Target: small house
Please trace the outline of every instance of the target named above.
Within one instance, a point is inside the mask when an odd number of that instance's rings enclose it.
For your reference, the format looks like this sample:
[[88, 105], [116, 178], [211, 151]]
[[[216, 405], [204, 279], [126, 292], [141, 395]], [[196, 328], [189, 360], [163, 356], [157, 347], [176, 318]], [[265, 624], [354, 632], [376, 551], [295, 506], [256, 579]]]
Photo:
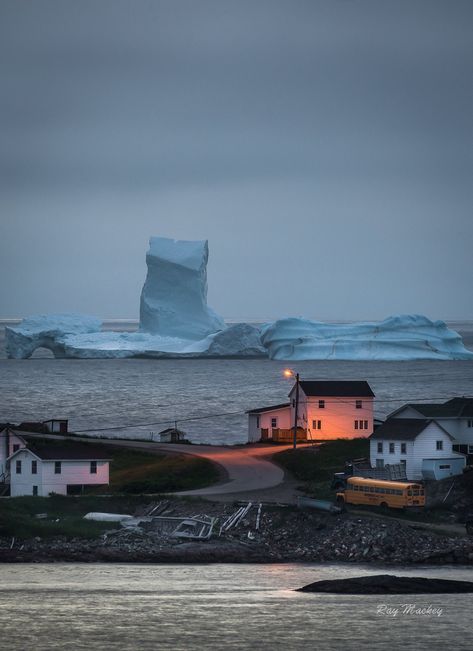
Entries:
[[44, 421], [42, 423], [46, 428], [49, 433], [53, 433], [64, 434], [68, 433], [68, 419], [51, 419]]
[[186, 441], [186, 436], [185, 432], [174, 427], [170, 427], [172, 428], [167, 428], [159, 433], [160, 441], [162, 443], [178, 443]]
[[47, 445], [23, 447], [12, 453], [7, 460], [10, 468], [10, 496], [34, 495], [41, 496], [47, 496], [52, 493], [65, 495], [80, 492], [84, 487], [94, 485], [107, 485], [109, 481], [109, 467], [110, 455], [104, 453], [102, 449], [87, 445]]
[[433, 420], [408, 418], [390, 418], [370, 436], [370, 459], [372, 467], [382, 469], [388, 464], [406, 464], [406, 475], [409, 480], [429, 479], [433, 478], [438, 479], [460, 474], [465, 466], [465, 456], [454, 452], [452, 448], [454, 439], [440, 424]]

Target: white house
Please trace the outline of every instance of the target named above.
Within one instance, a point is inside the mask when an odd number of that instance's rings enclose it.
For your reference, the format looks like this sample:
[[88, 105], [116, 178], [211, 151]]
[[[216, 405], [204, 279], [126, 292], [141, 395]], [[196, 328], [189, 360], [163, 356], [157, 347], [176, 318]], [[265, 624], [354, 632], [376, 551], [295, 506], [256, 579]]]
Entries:
[[249, 433], [248, 438], [249, 442], [256, 442], [262, 440], [273, 440], [273, 430], [280, 430], [278, 429], [288, 430], [292, 425], [290, 403], [284, 403], [276, 405], [261, 408], [248, 411], [248, 427]]
[[7, 466], [7, 459], [15, 452], [21, 448], [27, 447], [24, 439], [8, 427], [6, 425], [3, 430], [0, 431], [0, 484], [9, 482], [9, 474]]
[[[297, 410], [297, 425], [305, 440], [328, 440], [340, 438], [368, 437], [373, 431], [373, 406], [374, 394], [367, 381], [310, 381], [300, 380], [299, 385], [299, 398]], [[294, 426], [296, 405], [296, 384], [289, 393], [290, 402], [248, 411], [249, 425], [249, 442], [275, 438], [273, 430], [284, 430], [290, 436], [289, 430]]]
[[456, 397], [443, 403], [431, 403], [425, 404], [413, 403], [409, 403], [398, 409], [388, 416], [391, 418], [404, 418], [433, 419], [437, 422], [454, 438], [453, 449], [458, 452], [466, 454], [473, 454], [473, 398], [460, 397]]
[[454, 452], [452, 446], [454, 439], [444, 428], [435, 421], [427, 419], [399, 418], [390, 418], [370, 436], [370, 459], [372, 467], [383, 468], [387, 464], [406, 464], [406, 477], [410, 480], [429, 479], [433, 478], [437, 479], [460, 474], [465, 466], [465, 456]]
[[53, 445], [23, 447], [12, 453], [7, 460], [10, 467], [10, 496], [30, 495], [47, 496], [51, 493], [61, 494], [65, 495], [79, 492], [82, 487], [93, 485], [105, 485], [109, 483], [109, 455], [104, 454], [102, 450], [86, 445], [61, 446]]

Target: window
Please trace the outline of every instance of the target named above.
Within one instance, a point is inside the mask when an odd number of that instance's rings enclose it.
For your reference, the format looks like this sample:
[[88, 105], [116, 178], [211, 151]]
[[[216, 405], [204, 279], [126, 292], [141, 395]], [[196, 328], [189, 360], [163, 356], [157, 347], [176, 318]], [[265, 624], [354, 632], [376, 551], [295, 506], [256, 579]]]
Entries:
[[37, 462], [36, 460], [32, 460], [31, 465], [31, 474], [37, 474]]
[[443, 441], [441, 440], [437, 440], [436, 443], [436, 450], [443, 450]]
[[473, 420], [468, 420], [468, 424], [467, 422], [468, 428], [473, 428]]
[[377, 445], [377, 452], [379, 453], [383, 453], [383, 444], [382, 442], [378, 442]]
[[260, 428], [260, 418], [258, 415], [256, 418], [256, 428]]
[[33, 496], [38, 496], [38, 486], [36, 485], [35, 484], [32, 488], [32, 492]]
[[321, 409], [325, 408], [325, 400], [319, 400], [318, 403], [319, 408]]
[[379, 469], [384, 469], [384, 459], [381, 458], [377, 458], [376, 461], [376, 468]]
[[61, 474], [61, 461], [55, 461], [55, 465], [54, 470], [55, 474]]
[[362, 407], [362, 400], [356, 400], [355, 403], [356, 409], [361, 409]]
[[17, 460], [16, 463], [16, 474], [21, 474], [22, 470], [22, 464], [21, 460]]
[[272, 419], [271, 417], [271, 427], [273, 428], [277, 428], [277, 417], [273, 417]]
[[20, 445], [18, 444], [14, 444], [13, 447], [13, 453], [20, 449]]
[[406, 461], [407, 460], [404, 459], [400, 460], [400, 464], [404, 465], [405, 467], [406, 465]]
[[368, 420], [355, 420], [354, 423], [354, 429], [356, 430], [360, 429], [361, 430], [365, 429], [366, 431], [368, 428], [368, 424], [369, 424]]
[[439, 465], [439, 469], [450, 469], [451, 466], [449, 465]]
[[313, 420], [312, 423], [312, 428], [316, 430], [321, 430], [322, 426], [322, 421], [320, 420]]
[[407, 452], [407, 447], [406, 443], [402, 442], [404, 443], [401, 443], [401, 454], [406, 454]]
[[292, 407], [295, 408], [295, 402], [296, 402], [294, 398], [292, 401]]
[[363, 423], [364, 421], [364, 429], [366, 429], [367, 431], [368, 427], [368, 420], [364, 420]]
[[90, 474], [97, 474], [97, 461], [91, 461], [90, 464]]
[[395, 444], [394, 442], [390, 442], [389, 445], [389, 452], [390, 454], [394, 454], [395, 452]]
[[473, 454], [473, 445], [468, 445], [468, 454]]

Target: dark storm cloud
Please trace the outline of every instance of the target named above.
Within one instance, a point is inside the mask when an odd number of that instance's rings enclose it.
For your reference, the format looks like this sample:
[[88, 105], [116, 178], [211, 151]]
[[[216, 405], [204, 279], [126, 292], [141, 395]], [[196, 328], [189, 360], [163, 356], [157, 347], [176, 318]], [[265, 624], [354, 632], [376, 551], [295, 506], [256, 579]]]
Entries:
[[[125, 299], [109, 303], [110, 314], [135, 314], [133, 298], [142, 276], [142, 254], [150, 233], [182, 237], [209, 237], [213, 252], [224, 247], [228, 234], [220, 229], [221, 218], [230, 222], [242, 256], [246, 250], [245, 232], [260, 241], [259, 261], [247, 270], [265, 282], [271, 250], [281, 250], [280, 241], [299, 249], [299, 270], [307, 272], [317, 259], [317, 278], [331, 289], [320, 304], [305, 305], [302, 296], [290, 297], [285, 311], [346, 317], [418, 308], [456, 317], [467, 313], [451, 296], [440, 305], [427, 301], [419, 283], [416, 292], [397, 284], [390, 303], [375, 282], [366, 305], [350, 305], [346, 316], [339, 306], [346, 272], [355, 273], [368, 292], [373, 280], [365, 261], [379, 245], [402, 248], [410, 224], [420, 224], [414, 235], [422, 238], [420, 255], [427, 265], [440, 256], [462, 269], [446, 285], [460, 290], [471, 268], [454, 233], [470, 235], [472, 148], [471, 117], [471, 33], [473, 9], [472, 2], [400, 1], [264, 1], [46, 2], [4, 1], [0, 8], [0, 65], [2, 100], [0, 104], [0, 187], [5, 198], [3, 240], [12, 252], [30, 228], [67, 236], [67, 228], [57, 225], [59, 211], [73, 234], [79, 223], [92, 242], [95, 222], [130, 224], [130, 230], [121, 235], [107, 230], [119, 249], [135, 237], [135, 255], [141, 241], [141, 257], [133, 265], [134, 283]], [[278, 313], [280, 297], [293, 282], [281, 275], [279, 296], [247, 299], [235, 284], [232, 304], [225, 297], [231, 271], [216, 266], [215, 307], [228, 314]], [[32, 289], [21, 299], [22, 285], [5, 294], [5, 313], [27, 312]], [[321, 232], [334, 246], [331, 257], [326, 249], [313, 254], [299, 240], [318, 241]], [[38, 252], [29, 263], [43, 269], [45, 288], [52, 282]], [[101, 298], [79, 301], [81, 309], [100, 310]], [[423, 278], [429, 293], [439, 280], [434, 269]], [[334, 266], [335, 253], [347, 247], [343, 269]], [[343, 239], [358, 236], [358, 255]], [[94, 242], [90, 254], [101, 256], [104, 242]], [[443, 236], [444, 221], [451, 221], [450, 241]], [[72, 269], [69, 278], [77, 290], [81, 280]], [[420, 272], [408, 255], [407, 272]], [[101, 283], [111, 282], [99, 267]], [[64, 211], [69, 196], [75, 207]], [[50, 295], [44, 299], [44, 310], [51, 305]], [[107, 202], [102, 195], [123, 198]], [[266, 212], [273, 214], [270, 232]], [[366, 225], [366, 213], [376, 211]], [[161, 217], [167, 209], [173, 220]]]

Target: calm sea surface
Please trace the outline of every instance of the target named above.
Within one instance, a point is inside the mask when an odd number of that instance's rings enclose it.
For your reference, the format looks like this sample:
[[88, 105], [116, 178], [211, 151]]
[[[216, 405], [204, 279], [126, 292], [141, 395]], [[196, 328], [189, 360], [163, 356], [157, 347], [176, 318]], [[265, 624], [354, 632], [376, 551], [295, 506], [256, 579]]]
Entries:
[[[87, 430], [92, 434], [114, 436], [151, 437], [176, 420], [193, 442], [230, 443], [245, 442], [247, 435], [247, 421], [244, 410], [286, 401], [290, 383], [281, 376], [286, 363], [268, 360], [160, 360], [133, 359], [117, 360], [82, 360], [54, 359], [48, 351], [39, 351], [30, 360], [9, 360], [5, 358], [3, 332], [0, 327], [0, 421], [43, 420], [51, 418], [69, 418], [71, 430]], [[473, 361], [370, 362], [304, 361], [293, 365], [305, 379], [367, 379], [376, 394], [376, 415], [382, 417], [407, 401], [444, 400], [456, 395], [473, 395]], [[467, 346], [473, 349], [473, 322], [451, 323], [462, 335]], [[110, 329], [133, 329], [134, 323], [108, 323]]]
[[[332, 565], [155, 565], [82, 565], [66, 564], [40, 565], [20, 564], [0, 567], [0, 629], [2, 633], [2, 648], [9, 651], [33, 649], [37, 651], [95, 649], [179, 651], [270, 650], [393, 650], [416, 651], [472, 648], [471, 621], [473, 595], [428, 595], [382, 596], [326, 595], [298, 593], [293, 590], [315, 580], [392, 572], [386, 569]], [[409, 569], [396, 569], [396, 574], [472, 580], [472, 569], [458, 567]], [[406, 603], [417, 609], [441, 609], [441, 614], [403, 614]], [[379, 606], [399, 610], [396, 616], [377, 613]]]

